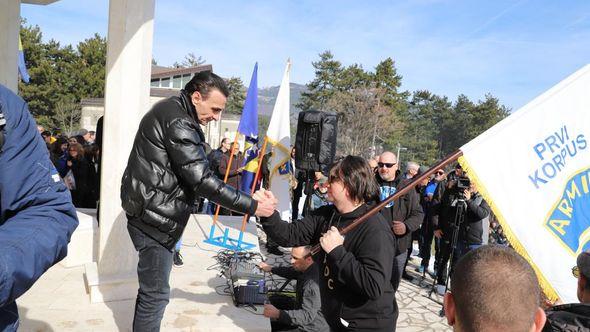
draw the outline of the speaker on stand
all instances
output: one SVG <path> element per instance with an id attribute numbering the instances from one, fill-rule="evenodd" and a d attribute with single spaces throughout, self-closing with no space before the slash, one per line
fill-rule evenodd
<path id="1" fill-rule="evenodd" d="M 305 172 L 306 183 L 304 189 L 306 196 L 303 213 L 305 215 L 309 214 L 311 206 L 311 199 L 313 192 L 313 188 L 315 177 L 315 172 L 319 171 L 325 174 L 329 171 L 328 167 L 333 163 L 336 151 L 337 135 L 337 117 L 335 113 L 323 112 L 314 110 L 299 112 L 295 146 L 295 169 Z"/>

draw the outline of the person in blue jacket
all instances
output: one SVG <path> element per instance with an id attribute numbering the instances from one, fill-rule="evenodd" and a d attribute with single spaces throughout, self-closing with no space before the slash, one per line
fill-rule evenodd
<path id="1" fill-rule="evenodd" d="M 66 256 L 68 242 L 78 223 L 75 210 L 68 191 L 50 160 L 47 148 L 24 101 L 4 86 L 0 85 L 0 314 L 0 331 L 16 331 L 18 327 L 18 313 L 15 300 L 28 290 L 46 270 Z"/>

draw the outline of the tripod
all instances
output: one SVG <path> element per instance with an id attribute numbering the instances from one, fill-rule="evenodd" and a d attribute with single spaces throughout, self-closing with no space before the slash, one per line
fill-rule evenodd
<path id="1" fill-rule="evenodd" d="M 442 257 L 437 268 L 437 277 L 433 281 L 431 288 L 428 295 L 430 297 L 435 290 L 438 279 L 438 274 L 441 273 L 445 280 L 444 285 L 445 285 L 444 294 L 448 290 L 449 278 L 453 265 L 453 262 L 458 240 L 460 227 L 464 220 L 467 204 L 463 196 L 459 196 L 453 200 L 451 206 L 456 208 L 453 224 L 451 225 L 452 229 L 452 234 L 451 241 L 448 245 L 445 243 L 440 246 L 445 245 L 450 251 L 447 263 L 443 267 L 444 257 Z M 444 317 L 444 304 L 439 313 L 439 316 Z"/>

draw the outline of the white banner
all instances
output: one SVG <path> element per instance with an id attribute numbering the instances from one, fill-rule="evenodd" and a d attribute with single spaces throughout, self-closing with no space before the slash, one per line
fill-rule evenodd
<path id="1" fill-rule="evenodd" d="M 269 165 L 270 175 L 270 189 L 279 201 L 277 209 L 280 213 L 283 220 L 289 220 L 291 215 L 290 208 L 291 199 L 290 197 L 289 180 L 293 172 L 290 160 L 290 93 L 289 76 L 291 64 L 289 59 L 287 63 L 282 81 L 279 90 L 269 125 L 266 135 L 273 147 L 272 154 Z"/>
<path id="2" fill-rule="evenodd" d="M 532 264 L 536 271 L 544 291 L 552 299 L 558 297 L 565 302 L 577 302 L 577 281 L 572 275 L 571 269 L 576 263 L 577 254 L 590 248 L 590 136 L 590 64 L 586 66 L 538 97 L 461 148 L 464 154 L 459 160 L 471 179 L 476 182 L 498 218 L 512 246 Z"/>

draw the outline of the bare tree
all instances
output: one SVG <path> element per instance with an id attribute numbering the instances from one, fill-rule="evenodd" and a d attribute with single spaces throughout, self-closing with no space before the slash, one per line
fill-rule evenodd
<path id="1" fill-rule="evenodd" d="M 53 123 L 54 127 L 61 128 L 62 132 L 66 134 L 70 135 L 76 130 L 80 129 L 81 110 L 78 104 L 70 100 L 61 100 L 56 104 L 55 113 L 53 119 Z"/>
<path id="2" fill-rule="evenodd" d="M 327 108 L 335 111 L 339 115 L 338 136 L 338 152 L 342 154 L 360 155 L 367 158 L 374 156 L 378 147 L 376 145 L 382 143 L 383 138 L 388 131 L 399 129 L 399 123 L 396 119 L 394 111 L 383 104 L 384 92 L 382 89 L 373 87 L 365 87 L 343 92 L 336 92 L 329 100 L 327 104 Z"/>

